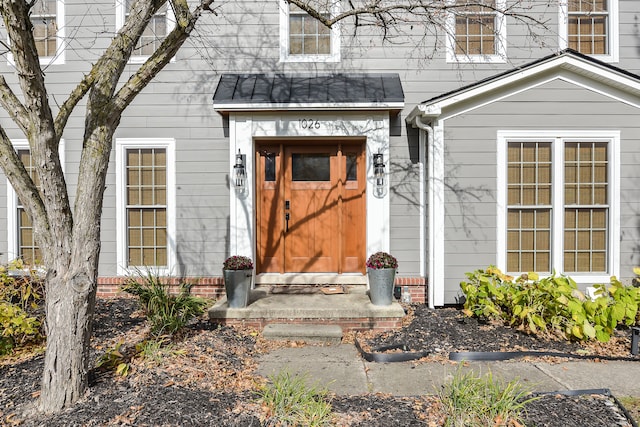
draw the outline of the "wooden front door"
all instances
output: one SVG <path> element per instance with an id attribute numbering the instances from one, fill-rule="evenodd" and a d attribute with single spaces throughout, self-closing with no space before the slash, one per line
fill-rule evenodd
<path id="1" fill-rule="evenodd" d="M 315 141 L 313 145 L 297 143 L 276 145 L 270 144 L 258 145 L 256 157 L 257 217 L 257 272 L 289 273 L 302 272 L 333 273 L 358 272 L 364 273 L 365 261 L 365 163 L 363 142 L 319 143 Z"/>

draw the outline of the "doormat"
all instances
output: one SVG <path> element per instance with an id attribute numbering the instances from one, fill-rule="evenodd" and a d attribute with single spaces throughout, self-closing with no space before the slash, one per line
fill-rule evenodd
<path id="1" fill-rule="evenodd" d="M 338 285 L 276 285 L 270 287 L 270 294 L 297 294 L 301 295 L 322 293 L 326 295 L 341 294 L 347 293 L 344 286 Z"/>

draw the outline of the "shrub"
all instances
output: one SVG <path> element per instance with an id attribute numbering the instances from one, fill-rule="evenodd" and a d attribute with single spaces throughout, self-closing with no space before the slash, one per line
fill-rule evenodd
<path id="1" fill-rule="evenodd" d="M 388 253 L 384 252 L 376 252 L 369 257 L 366 263 L 366 266 L 371 269 L 396 268 L 398 267 L 397 259 Z"/>
<path id="2" fill-rule="evenodd" d="M 530 391 L 523 387 L 515 380 L 505 384 L 501 381 L 494 379 L 491 372 L 483 377 L 477 376 L 471 371 L 464 373 L 459 368 L 451 381 L 443 385 L 439 393 L 439 397 L 447 416 L 445 426 L 466 427 L 475 427 L 513 425 L 522 425 L 521 413 L 526 404 L 538 398 L 534 397 L 526 398 Z"/>
<path id="3" fill-rule="evenodd" d="M 570 277 L 553 275 L 540 279 L 536 273 L 523 274 L 517 280 L 504 274 L 495 267 L 491 266 L 485 270 L 478 270 L 466 274 L 469 280 L 460 284 L 462 290 L 465 295 L 464 311 L 466 315 L 503 320 L 513 326 L 519 326 L 533 333 L 550 332 L 561 337 L 574 340 L 586 340 L 595 338 L 603 342 L 608 341 L 613 331 L 619 324 L 632 325 L 636 320 L 640 303 L 640 288 L 625 286 L 613 276 L 609 285 L 601 284 L 596 285 L 596 300 L 587 299 Z"/>
<path id="4" fill-rule="evenodd" d="M 285 371 L 281 371 L 277 375 L 269 377 L 270 382 L 261 388 L 260 395 L 262 403 L 269 411 L 269 416 L 279 425 L 304 426 L 330 426 L 332 408 L 328 398 L 328 392 L 325 388 L 314 385 L 309 385 L 306 376 L 292 375 Z"/>
<path id="5" fill-rule="evenodd" d="M 226 259 L 223 264 L 223 270 L 242 270 L 253 269 L 253 263 L 250 257 L 235 255 Z"/>
<path id="6" fill-rule="evenodd" d="M 203 313 L 208 301 L 204 299 L 190 295 L 191 284 L 183 283 L 179 284 L 180 292 L 174 296 L 170 292 L 170 286 L 161 282 L 157 276 L 149 272 L 145 275 L 139 273 L 137 277 L 130 277 L 123 286 L 122 290 L 139 298 L 142 307 L 151 326 L 151 333 L 157 336 L 164 334 L 174 334 L 180 330 L 193 318 L 199 316 Z"/>
<path id="7" fill-rule="evenodd" d="M 9 266 L 0 266 L 0 355 L 11 353 L 15 348 L 30 343 L 40 342 L 45 337 L 41 330 L 44 314 L 43 305 L 44 283 L 40 278 L 30 272 L 19 276 L 13 276 L 9 274 L 10 270 L 23 270 L 24 266 L 20 260 L 15 260 Z"/>

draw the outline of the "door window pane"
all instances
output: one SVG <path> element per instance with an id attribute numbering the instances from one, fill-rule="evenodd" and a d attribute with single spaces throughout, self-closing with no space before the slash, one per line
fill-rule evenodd
<path id="1" fill-rule="evenodd" d="M 330 154 L 310 154 L 294 153 L 292 156 L 292 181 L 330 181 Z"/>
<path id="2" fill-rule="evenodd" d="M 265 175 L 264 180 L 267 182 L 271 182 L 276 181 L 276 153 L 265 153 L 264 156 L 264 163 Z"/>
<path id="3" fill-rule="evenodd" d="M 346 156 L 346 180 L 349 181 L 357 181 L 357 159 L 356 155 L 350 154 Z"/>

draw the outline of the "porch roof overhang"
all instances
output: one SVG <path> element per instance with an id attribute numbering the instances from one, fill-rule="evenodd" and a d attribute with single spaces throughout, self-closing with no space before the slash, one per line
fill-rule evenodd
<path id="1" fill-rule="evenodd" d="M 398 114 L 404 107 L 404 95 L 399 74 L 341 74 L 311 75 L 283 73 L 279 74 L 222 74 L 213 97 L 213 108 L 224 117 L 233 112 L 300 111 L 386 110 Z"/>
<path id="2" fill-rule="evenodd" d="M 540 59 L 427 100 L 415 106 L 405 119 L 409 123 L 415 123 L 418 116 L 429 121 L 437 118 L 443 119 L 504 98 L 555 79 L 562 79 L 583 87 L 603 94 L 640 108 L 640 76 L 570 49 L 566 49 Z"/>

